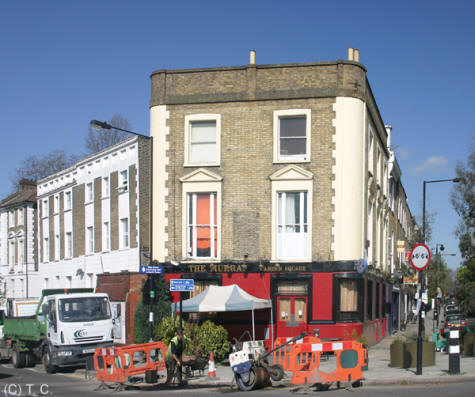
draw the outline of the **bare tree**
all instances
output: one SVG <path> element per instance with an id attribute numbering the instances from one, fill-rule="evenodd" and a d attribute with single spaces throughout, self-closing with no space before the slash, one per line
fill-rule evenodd
<path id="1" fill-rule="evenodd" d="M 63 150 L 58 150 L 56 149 L 42 156 L 34 155 L 28 157 L 21 161 L 18 168 L 15 169 L 14 173 L 11 177 L 12 186 L 13 190 L 17 189 L 21 179 L 27 179 L 36 181 L 43 178 L 67 168 L 71 166 L 81 158 L 75 155 L 69 155 Z"/>
<path id="2" fill-rule="evenodd" d="M 128 133 L 112 129 L 108 130 L 104 129 L 97 131 L 89 127 L 88 136 L 87 134 L 85 145 L 87 152 L 90 154 L 97 152 L 116 144 L 130 137 Z M 124 129 L 131 130 L 130 122 L 125 118 L 118 114 L 115 114 L 108 122 L 110 125 Z"/>

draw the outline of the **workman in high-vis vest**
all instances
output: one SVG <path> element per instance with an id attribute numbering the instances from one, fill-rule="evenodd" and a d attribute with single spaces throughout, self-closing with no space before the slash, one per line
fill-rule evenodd
<path id="1" fill-rule="evenodd" d="M 178 365 L 179 369 L 177 375 L 177 379 L 180 384 L 182 381 L 182 367 L 181 369 L 182 361 L 182 356 L 184 348 L 184 340 L 182 330 L 179 330 L 176 336 L 170 341 L 166 354 L 166 359 L 167 375 L 166 384 L 170 384 L 172 380 Z"/>

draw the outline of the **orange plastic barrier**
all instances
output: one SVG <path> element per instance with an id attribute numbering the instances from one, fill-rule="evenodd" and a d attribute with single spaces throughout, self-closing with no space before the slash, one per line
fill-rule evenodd
<path id="1" fill-rule="evenodd" d="M 321 341 L 318 337 L 310 336 L 306 336 L 294 342 L 277 350 L 273 354 L 273 363 L 281 365 L 285 371 L 291 371 L 293 367 L 290 360 L 290 353 L 295 345 L 299 344 L 308 343 L 321 343 Z M 291 339 L 286 337 L 279 337 L 275 339 L 274 346 L 277 347 L 282 345 Z"/>
<path id="2" fill-rule="evenodd" d="M 112 348 L 97 348 L 94 355 L 94 364 L 97 375 L 97 380 L 102 382 L 125 383 L 127 377 L 145 373 L 147 371 L 158 371 L 166 368 L 165 358 L 167 347 L 161 342 L 154 342 L 150 343 L 124 346 Z"/>
<path id="3" fill-rule="evenodd" d="M 363 379 L 362 367 L 366 365 L 366 356 L 367 352 L 361 343 L 354 341 L 324 342 L 320 342 L 314 343 L 304 343 L 292 345 L 292 349 L 289 353 L 290 369 L 293 373 L 291 380 L 291 384 L 302 384 L 327 383 L 345 381 L 355 381 Z M 328 353 L 333 352 L 336 358 L 336 369 L 331 372 L 322 372 L 320 369 L 320 360 L 323 353 Z M 345 356 L 345 362 L 342 363 L 343 356 Z"/>

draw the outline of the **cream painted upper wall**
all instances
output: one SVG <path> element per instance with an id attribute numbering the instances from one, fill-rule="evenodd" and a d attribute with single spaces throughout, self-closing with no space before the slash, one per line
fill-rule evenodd
<path id="1" fill-rule="evenodd" d="M 168 220 L 165 215 L 168 211 L 168 206 L 166 202 L 168 191 L 166 184 L 168 180 L 168 175 L 166 168 L 169 163 L 167 152 L 169 148 L 167 137 L 169 130 L 167 123 L 169 116 L 166 106 L 153 106 L 150 110 L 150 135 L 153 139 L 153 235 L 152 254 L 154 259 L 161 262 L 165 261 L 168 255 L 168 251 L 166 245 L 168 238 L 166 231 L 168 224 Z"/>
<path id="2" fill-rule="evenodd" d="M 333 124 L 336 131 L 334 137 L 335 148 L 333 155 L 335 163 L 333 167 L 334 179 L 333 183 L 334 195 L 333 199 L 334 209 L 333 217 L 334 221 L 332 250 L 334 254 L 334 260 L 356 260 L 363 257 L 364 219 L 364 199 L 365 195 L 364 182 L 364 167 L 365 149 L 364 145 L 365 127 L 365 103 L 357 98 L 337 97 L 334 105 L 335 117 Z"/>

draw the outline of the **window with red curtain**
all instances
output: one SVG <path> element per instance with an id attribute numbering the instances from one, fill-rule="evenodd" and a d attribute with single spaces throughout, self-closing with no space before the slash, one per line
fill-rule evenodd
<path id="1" fill-rule="evenodd" d="M 192 193 L 188 195 L 188 234 L 187 238 L 188 244 L 188 256 L 195 258 L 217 258 L 217 216 L 216 193 Z"/>

